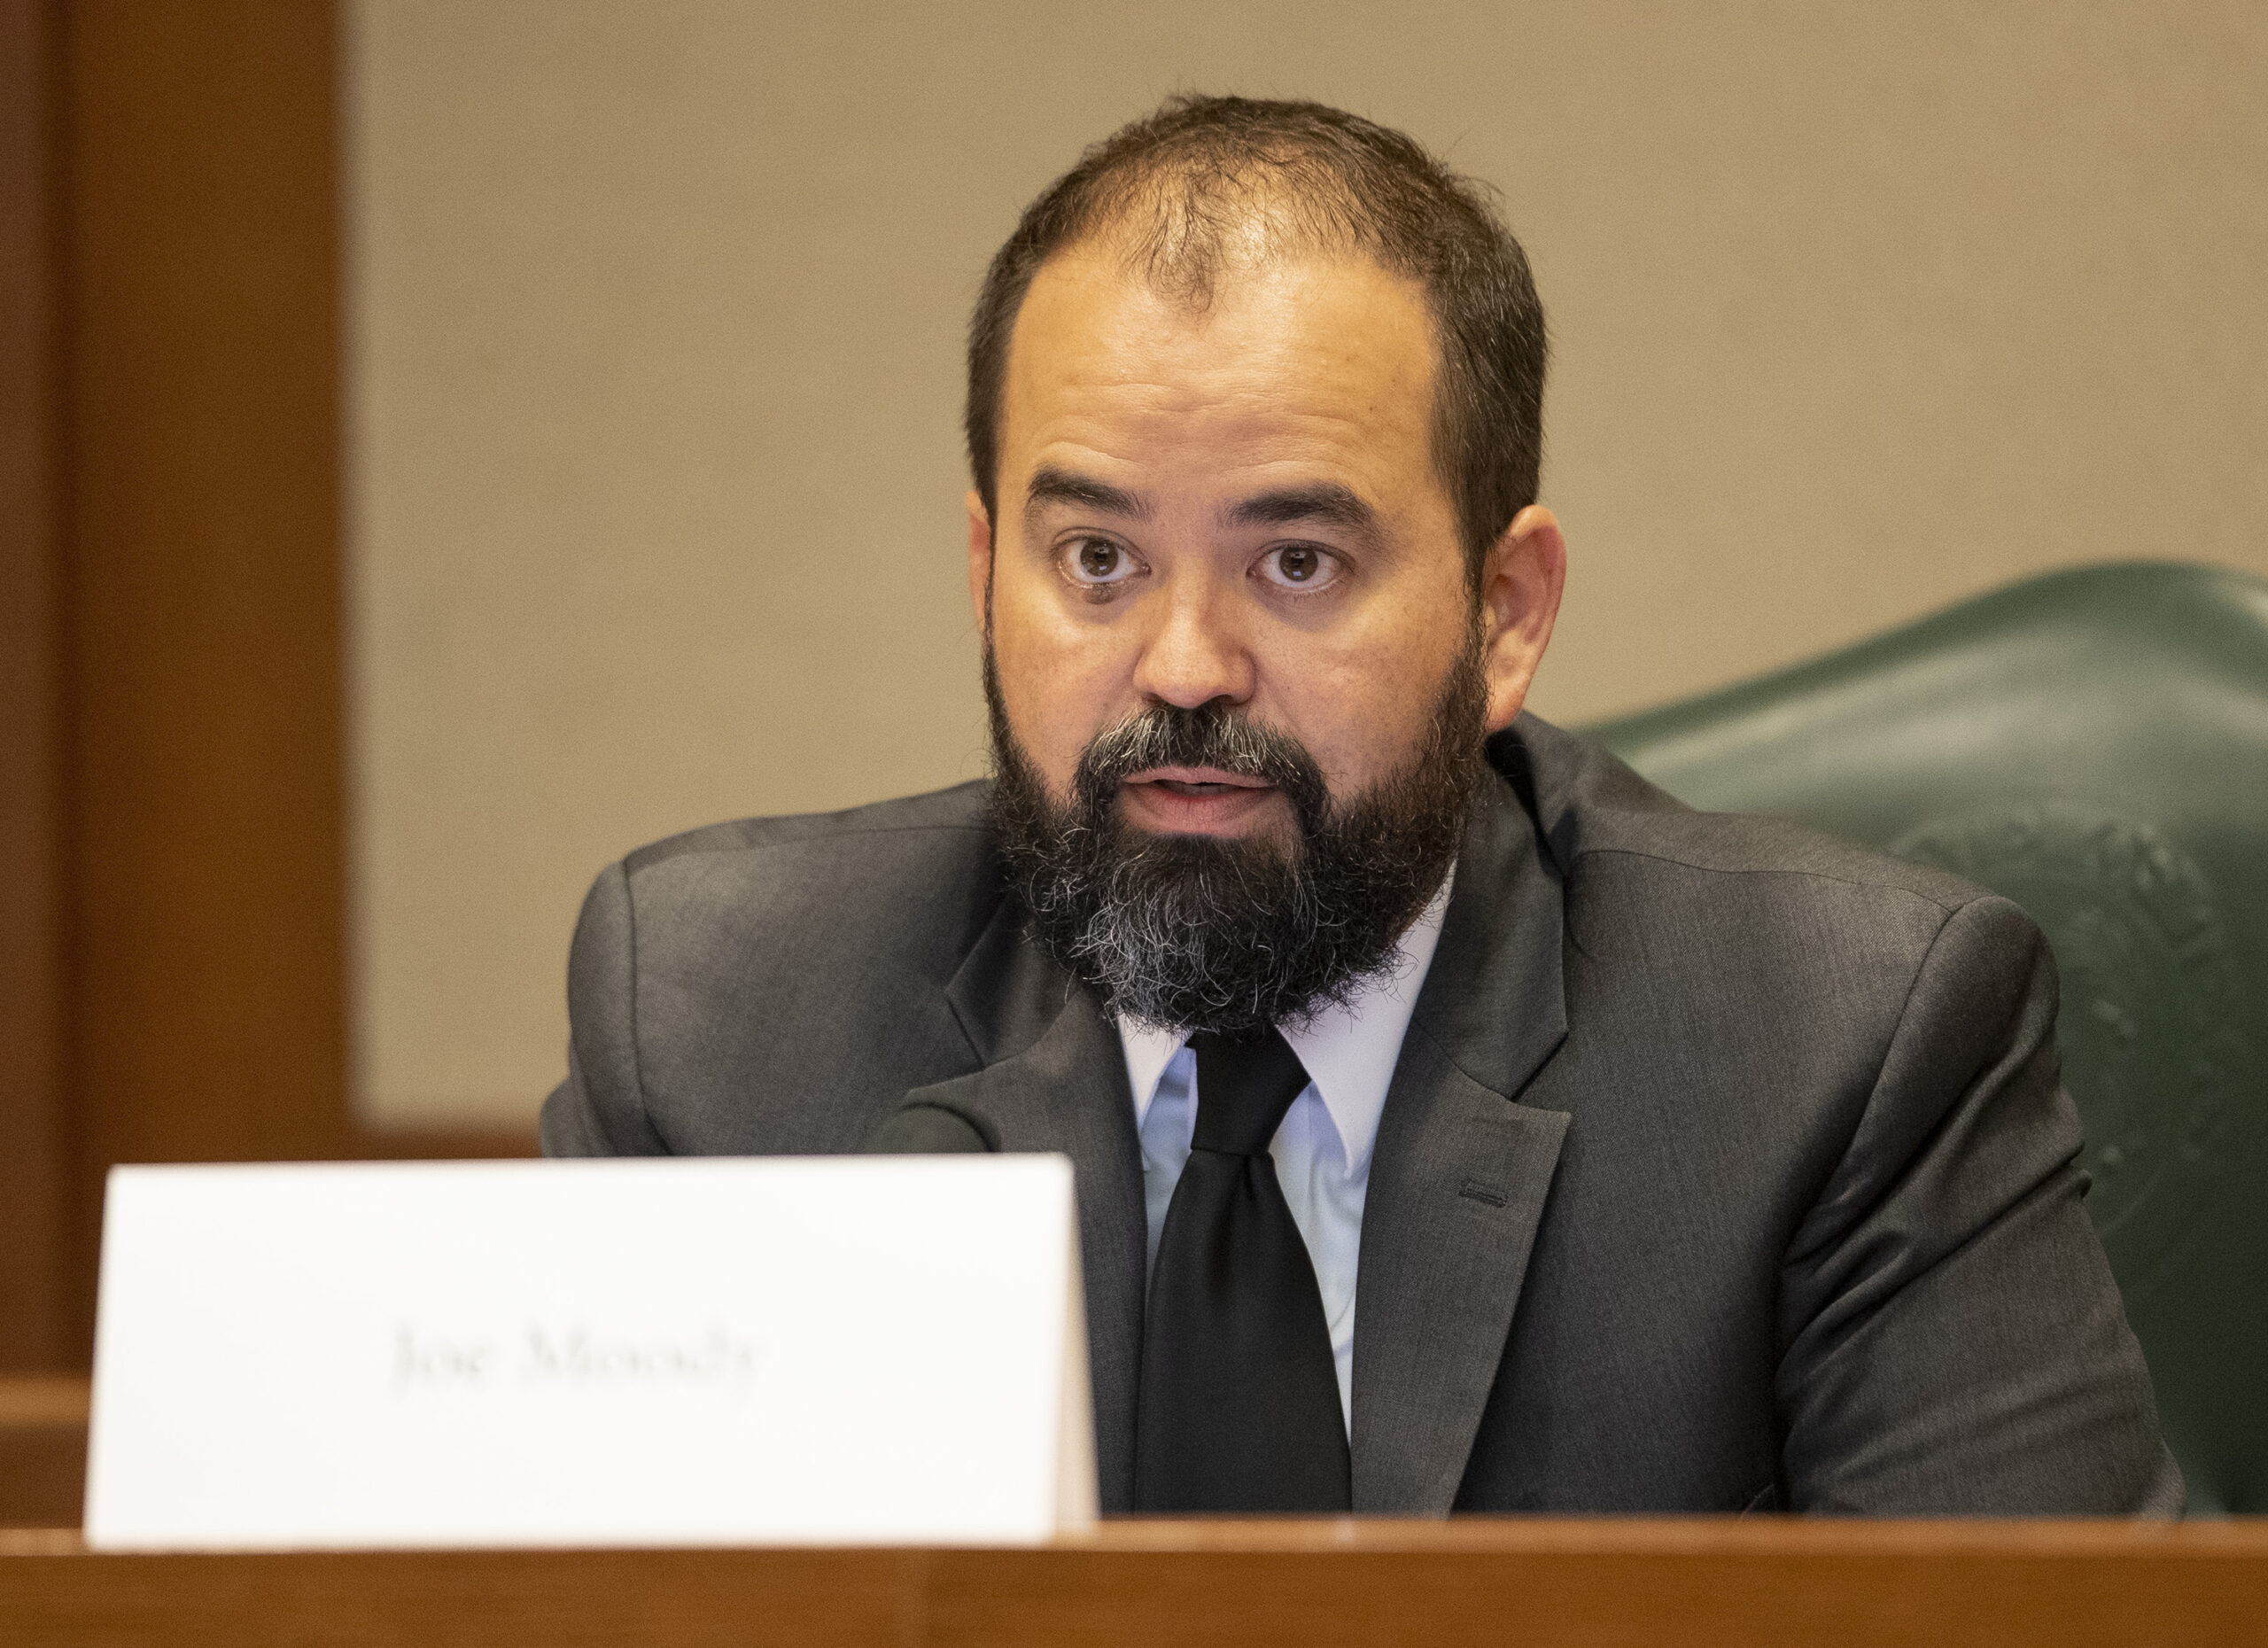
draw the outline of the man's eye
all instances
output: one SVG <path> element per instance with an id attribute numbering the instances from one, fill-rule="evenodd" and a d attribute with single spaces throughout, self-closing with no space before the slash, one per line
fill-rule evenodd
<path id="1" fill-rule="evenodd" d="M 1105 585 L 1124 581 L 1138 567 L 1132 556 L 1119 545 L 1107 540 L 1086 539 L 1073 545 L 1068 559 L 1074 581 L 1088 585 Z"/>
<path id="2" fill-rule="evenodd" d="M 1266 580 L 1284 588 L 1312 589 L 1325 587 L 1337 579 L 1341 569 L 1337 556 L 1314 545 L 1285 545 L 1271 549 L 1263 556 L 1258 570 Z"/>

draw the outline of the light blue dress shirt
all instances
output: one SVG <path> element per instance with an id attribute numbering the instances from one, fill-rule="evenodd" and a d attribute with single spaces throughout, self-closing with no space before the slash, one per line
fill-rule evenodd
<path id="1" fill-rule="evenodd" d="M 1392 973 L 1366 985 L 1345 1007 L 1327 1010 L 1309 1025 L 1278 1027 L 1311 1078 L 1289 1109 L 1270 1147 L 1282 1189 L 1314 1265 L 1330 1332 L 1342 1409 L 1350 1430 L 1355 1310 L 1361 1227 L 1371 1158 L 1387 1089 L 1414 1004 L 1436 947 L 1454 872 L 1402 939 Z M 1118 1022 L 1142 1149 L 1150 1258 L 1153 1261 L 1165 1215 L 1191 1148 L 1198 1097 L 1194 1054 L 1185 1046 L 1186 1034 L 1122 1018 Z"/>

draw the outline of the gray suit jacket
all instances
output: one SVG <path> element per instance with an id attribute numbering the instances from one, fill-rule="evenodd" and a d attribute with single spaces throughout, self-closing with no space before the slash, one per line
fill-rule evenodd
<path id="1" fill-rule="evenodd" d="M 2148 1373 L 2084 1209 L 2077 1114 L 2057 1081 L 2054 976 L 2040 935 L 2013 905 L 1954 879 L 1770 821 L 1690 812 L 1581 739 L 1526 716 L 1489 750 L 1497 775 L 1470 825 L 1441 940 L 1400 1054 L 1377 1140 L 1361 1247 L 1353 1396 L 1353 1505 L 1364 1513 L 1806 1511 L 1907 1515 L 2176 1512 L 2181 1481 L 2157 1434 Z M 1104 1508 L 1129 1505 L 1146 1237 L 1138 1142 L 1119 1040 L 1093 999 L 1028 943 L 996 870 L 979 784 L 840 814 L 723 824 L 645 848 L 602 874 L 586 902 L 570 962 L 571 1071 L 542 1114 L 550 1154 L 848 1153 L 909 1102 L 959 1110 L 1011 1151 L 1061 1151 L 1076 1162 Z"/>

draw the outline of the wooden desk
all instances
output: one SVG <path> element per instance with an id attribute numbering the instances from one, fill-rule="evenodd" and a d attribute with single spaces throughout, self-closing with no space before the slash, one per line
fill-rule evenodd
<path id="1" fill-rule="evenodd" d="M 403 1644 L 423 1648 L 674 1644 L 984 1644 L 984 1648 L 1300 1644 L 1742 1644 L 1744 1648 L 1940 1648 L 2268 1643 L 2268 1524 L 1857 1523 L 1599 1520 L 1587 1521 L 1117 1523 L 1090 1539 L 1037 1551 L 690 1551 L 117 1557 L 87 1554 L 69 1532 L 0 1531 L 0 1642 L 71 1648 L 80 1644 Z"/>
<path id="2" fill-rule="evenodd" d="M 0 1376 L 0 1528 L 28 1525 L 75 1526 L 81 1521 L 90 1387 L 83 1376 Z"/>
<path id="3" fill-rule="evenodd" d="M 2167 1526 L 2104 1522 L 1840 1523 L 1761 1520 L 1130 1521 L 1109 1524 L 1091 1538 L 1039 1551 L 679 1551 L 128 1557 L 89 1554 L 72 1530 L 0 1528 L 0 1645 L 196 1644 L 453 1648 L 748 1644 L 1062 1645 L 1302 1644 L 1741 1644 L 1743 1648 L 1942 1648 L 2268 1643 L 2268 1520 Z M 85 1380 L 0 1380 L 0 1519 L 75 1520 L 84 1455 Z"/>

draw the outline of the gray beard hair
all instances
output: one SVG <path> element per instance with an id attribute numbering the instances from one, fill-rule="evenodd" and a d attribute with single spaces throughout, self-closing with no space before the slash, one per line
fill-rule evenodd
<path id="1" fill-rule="evenodd" d="M 1099 735 L 1081 757 L 1068 805 L 1054 802 L 1009 729 L 989 647 L 984 668 L 997 769 L 990 811 L 1004 864 L 1037 944 L 1100 998 L 1106 1012 L 1169 1029 L 1248 1035 L 1270 1024 L 1303 1023 L 1394 968 L 1401 936 L 1438 890 L 1453 861 L 1481 773 L 1486 688 L 1475 636 L 1451 667 L 1413 760 L 1384 781 L 1341 804 L 1329 796 L 1317 764 L 1296 740 L 1216 702 L 1192 711 L 1157 705 Z M 1158 766 L 1208 766 L 1269 780 L 1285 792 L 1297 820 L 1297 842 L 1153 834 L 1124 824 L 1115 804 L 1123 777 Z"/>

